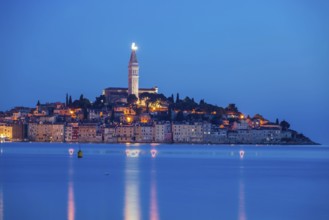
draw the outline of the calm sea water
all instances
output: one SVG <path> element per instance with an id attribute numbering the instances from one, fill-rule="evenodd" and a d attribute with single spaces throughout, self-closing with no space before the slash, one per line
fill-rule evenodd
<path id="1" fill-rule="evenodd" d="M 109 219 L 141 220 L 146 219 L 156 220 L 165 219 L 214 219 L 263 220 L 305 219 L 329 220 L 329 146 L 223 146 L 195 145 L 144 145 L 56 144 L 18 143 L 0 144 L 0 220 L 43 219 L 66 219 L 70 220 Z M 83 151 L 83 159 L 77 159 L 77 153 L 80 146 Z"/>

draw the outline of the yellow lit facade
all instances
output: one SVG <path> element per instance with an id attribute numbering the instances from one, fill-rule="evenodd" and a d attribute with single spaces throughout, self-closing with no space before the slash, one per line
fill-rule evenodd
<path id="1" fill-rule="evenodd" d="M 11 140 L 13 135 L 13 130 L 12 126 L 6 125 L 0 125 L 0 137 L 2 138 Z"/>

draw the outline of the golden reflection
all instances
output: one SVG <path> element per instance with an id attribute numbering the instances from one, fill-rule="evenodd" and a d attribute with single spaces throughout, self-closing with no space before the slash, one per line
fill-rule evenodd
<path id="1" fill-rule="evenodd" d="M 141 220 L 140 205 L 139 184 L 139 164 L 138 158 L 131 158 L 127 157 L 126 159 L 125 174 L 125 194 L 124 215 L 124 219 L 127 220 Z"/>
<path id="2" fill-rule="evenodd" d="M 151 207 L 150 208 L 149 219 L 152 220 L 159 220 L 158 204 L 157 201 L 157 190 L 156 175 L 156 171 L 154 163 L 154 160 L 152 164 L 151 175 L 151 185 L 150 202 L 151 203 L 150 205 Z"/>
<path id="3" fill-rule="evenodd" d="M 73 163 L 72 159 L 70 159 L 69 164 L 69 175 L 68 190 L 68 194 L 67 211 L 67 219 L 70 220 L 74 220 L 75 218 L 75 205 L 74 190 L 73 175 L 74 173 L 73 166 L 72 162 Z"/>
<path id="4" fill-rule="evenodd" d="M 1 184 L 0 186 L 0 220 L 3 220 L 4 218 L 4 209 L 3 194 L 3 190 Z"/>
<path id="5" fill-rule="evenodd" d="M 244 166 L 240 167 L 240 172 L 239 189 L 239 202 L 238 215 L 238 219 L 241 220 L 247 220 L 246 212 L 245 207 L 245 191 L 243 173 L 243 167 Z"/>

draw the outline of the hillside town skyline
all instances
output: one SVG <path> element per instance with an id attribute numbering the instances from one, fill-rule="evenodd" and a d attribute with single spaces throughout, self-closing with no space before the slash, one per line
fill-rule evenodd
<path id="1" fill-rule="evenodd" d="M 37 102 L 35 108 L 17 107 L 0 114 L 0 137 L 2 141 L 25 141 L 48 142 L 84 142 L 107 143 L 199 143 L 222 144 L 315 144 L 301 133 L 290 129 L 290 123 L 284 120 L 272 122 L 259 114 L 252 116 L 242 113 L 235 104 L 230 104 L 225 108 L 207 103 L 202 98 L 198 103 L 191 97 L 180 98 L 179 93 L 167 97 L 159 92 L 159 87 L 139 88 L 139 65 L 137 57 L 137 45 L 132 42 L 130 58 L 128 65 L 128 80 L 127 87 L 109 87 L 104 89 L 101 95 L 92 102 L 81 94 L 79 99 L 73 100 L 71 95 L 66 94 L 65 102 L 45 103 Z"/>

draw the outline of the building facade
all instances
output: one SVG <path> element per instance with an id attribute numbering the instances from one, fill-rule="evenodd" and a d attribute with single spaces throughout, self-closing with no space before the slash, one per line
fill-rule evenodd
<path id="1" fill-rule="evenodd" d="M 42 142 L 63 142 L 64 140 L 64 124 L 57 124 L 29 123 L 28 128 L 28 137 L 31 141 Z"/>

